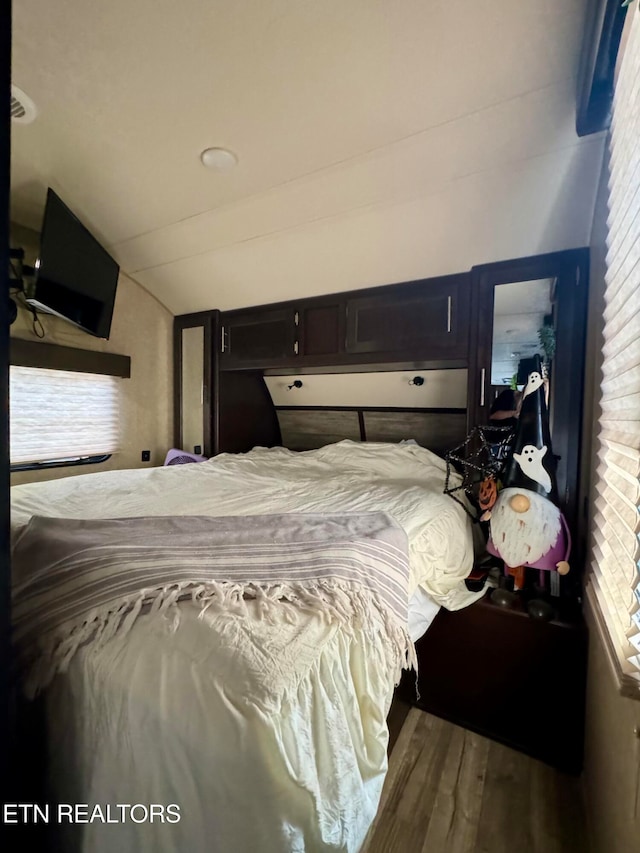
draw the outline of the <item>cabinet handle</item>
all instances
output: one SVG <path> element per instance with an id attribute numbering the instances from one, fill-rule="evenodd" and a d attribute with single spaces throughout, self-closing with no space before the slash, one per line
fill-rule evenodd
<path id="1" fill-rule="evenodd" d="M 296 355 L 298 355 L 299 348 L 299 344 L 297 340 L 294 343 L 293 348 L 295 356 Z"/>
<path id="2" fill-rule="evenodd" d="M 485 406 L 485 385 L 486 369 L 482 367 L 481 371 L 480 382 L 480 406 Z"/>
<path id="3" fill-rule="evenodd" d="M 447 332 L 450 333 L 451 331 L 452 307 L 452 297 L 449 295 L 447 299 Z"/>
<path id="4" fill-rule="evenodd" d="M 221 325 L 221 351 L 223 354 L 226 350 L 225 339 L 225 327 Z"/>
<path id="5" fill-rule="evenodd" d="M 299 325 L 299 313 L 297 310 L 294 315 L 294 323 L 296 327 Z"/>

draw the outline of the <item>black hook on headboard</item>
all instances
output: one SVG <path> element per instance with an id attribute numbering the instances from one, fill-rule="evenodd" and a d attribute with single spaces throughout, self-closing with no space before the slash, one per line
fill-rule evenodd
<path id="1" fill-rule="evenodd" d="M 410 385 L 422 386 L 424 383 L 424 378 L 420 376 L 414 376 L 409 382 Z"/>
<path id="2" fill-rule="evenodd" d="M 300 388 L 303 386 L 303 382 L 300 380 L 295 380 L 292 384 L 287 386 L 288 390 L 290 390 L 294 388 Z"/>

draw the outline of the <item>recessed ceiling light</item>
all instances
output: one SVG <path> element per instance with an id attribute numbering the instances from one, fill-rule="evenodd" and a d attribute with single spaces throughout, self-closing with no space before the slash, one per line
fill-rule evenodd
<path id="1" fill-rule="evenodd" d="M 200 158 L 203 164 L 208 168 L 222 172 L 229 171 L 237 164 L 238 160 L 235 154 L 227 149 L 216 147 L 210 147 L 201 152 Z"/>

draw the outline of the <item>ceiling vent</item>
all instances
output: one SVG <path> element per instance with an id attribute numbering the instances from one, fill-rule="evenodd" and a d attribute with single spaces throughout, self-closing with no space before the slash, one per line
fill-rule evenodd
<path id="1" fill-rule="evenodd" d="M 12 121 L 22 124 L 28 124 L 34 121 L 37 115 L 37 108 L 31 99 L 20 89 L 16 85 L 11 85 L 11 115 Z"/>

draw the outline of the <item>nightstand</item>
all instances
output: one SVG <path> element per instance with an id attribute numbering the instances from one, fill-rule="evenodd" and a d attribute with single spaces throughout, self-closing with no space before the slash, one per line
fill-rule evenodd
<path id="1" fill-rule="evenodd" d="M 484 598 L 464 609 L 453 612 L 441 609 L 427 633 L 416 643 L 419 665 L 418 687 L 420 696 L 415 698 L 415 674 L 406 672 L 398 694 L 422 709 L 519 750 L 563 770 L 578 774 L 582 767 L 585 693 L 588 634 L 579 605 L 571 603 L 558 606 L 557 618 L 544 622 L 530 618 L 519 599 L 514 607 L 502 607 L 492 603 L 488 593 Z"/>

